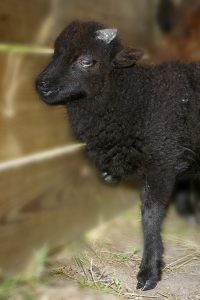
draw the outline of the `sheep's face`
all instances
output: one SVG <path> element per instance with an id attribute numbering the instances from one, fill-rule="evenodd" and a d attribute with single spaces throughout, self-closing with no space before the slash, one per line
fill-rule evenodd
<path id="1" fill-rule="evenodd" d="M 127 64 L 127 58 L 130 58 L 131 49 L 122 50 L 122 46 L 117 36 L 117 29 L 107 29 L 101 24 L 94 22 L 86 22 L 82 23 L 78 22 L 73 22 L 62 32 L 56 40 L 54 54 L 52 60 L 45 70 L 37 77 L 36 86 L 38 91 L 44 101 L 49 104 L 64 104 L 74 99 L 78 99 L 86 97 L 94 97 L 102 92 L 109 80 L 109 75 L 112 69 L 118 67 L 127 67 L 131 63 Z M 131 62 L 133 65 L 133 58 Z"/>

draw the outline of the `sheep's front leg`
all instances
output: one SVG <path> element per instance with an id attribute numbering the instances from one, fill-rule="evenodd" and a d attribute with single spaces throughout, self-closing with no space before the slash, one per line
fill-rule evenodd
<path id="1" fill-rule="evenodd" d="M 137 288 L 145 291 L 146 290 L 153 289 L 161 278 L 162 269 L 163 265 L 163 248 L 161 236 L 160 232 L 161 230 L 161 225 L 165 215 L 166 207 L 166 203 L 168 199 L 173 188 L 173 184 L 169 181 L 163 182 L 162 180 L 159 184 L 159 177 L 157 177 L 157 182 L 146 183 L 143 189 L 141 194 L 142 208 L 142 218 L 144 237 L 144 245 L 143 256 L 139 272 L 137 277 L 138 281 Z"/>

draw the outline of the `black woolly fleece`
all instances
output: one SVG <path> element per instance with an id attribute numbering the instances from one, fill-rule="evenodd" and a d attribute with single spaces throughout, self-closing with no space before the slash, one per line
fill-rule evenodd
<path id="1" fill-rule="evenodd" d="M 123 47 L 118 37 L 108 43 L 96 38 L 99 29 L 104 30 L 105 26 L 96 22 L 73 22 L 62 32 L 56 41 L 54 57 L 51 63 L 39 76 L 36 83 L 37 89 L 44 101 L 49 104 L 61 104 L 66 105 L 73 130 L 76 137 L 86 144 L 86 152 L 106 180 L 130 178 L 136 178 L 141 184 L 142 221 L 144 236 L 144 248 L 142 260 L 137 278 L 138 282 L 137 287 L 146 290 L 154 288 L 160 279 L 163 266 L 163 247 L 160 233 L 161 225 L 165 215 L 167 203 L 173 192 L 178 177 L 185 176 L 199 181 L 200 157 L 200 62 L 190 63 L 172 62 L 154 66 L 137 64 L 142 55 L 140 50 Z"/>

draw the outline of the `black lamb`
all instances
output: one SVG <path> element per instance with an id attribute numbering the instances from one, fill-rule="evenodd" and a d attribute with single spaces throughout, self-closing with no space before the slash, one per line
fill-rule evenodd
<path id="1" fill-rule="evenodd" d="M 181 179 L 194 178 L 197 182 L 199 174 L 200 142 L 200 63 L 185 63 L 175 62 L 156 65 L 137 64 L 137 61 L 143 57 L 143 51 L 139 49 L 124 48 L 118 37 L 117 30 L 105 26 L 96 22 L 76 22 L 71 23 L 57 38 L 55 44 L 55 50 L 52 60 L 45 70 L 40 74 L 36 82 L 37 90 L 44 101 L 48 104 L 62 104 L 67 106 L 71 123 L 75 136 L 86 145 L 87 154 L 95 164 L 105 180 L 109 182 L 115 182 L 127 178 L 135 178 L 141 186 L 142 219 L 144 235 L 144 251 L 139 273 L 137 287 L 146 290 L 154 288 L 160 279 L 163 265 L 163 247 L 160 233 L 161 227 L 169 200 L 173 193 L 176 182 Z"/>

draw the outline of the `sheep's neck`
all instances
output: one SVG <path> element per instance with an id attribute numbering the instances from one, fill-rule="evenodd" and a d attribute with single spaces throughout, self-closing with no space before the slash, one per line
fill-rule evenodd
<path id="1" fill-rule="evenodd" d="M 114 123 L 115 115 L 114 109 L 105 103 L 107 102 L 103 97 L 99 96 L 92 99 L 88 98 L 79 100 L 73 102 L 68 105 L 69 116 L 75 136 L 80 140 L 87 143 L 91 141 L 93 138 L 97 138 L 107 127 L 108 129 L 111 118 Z"/>

